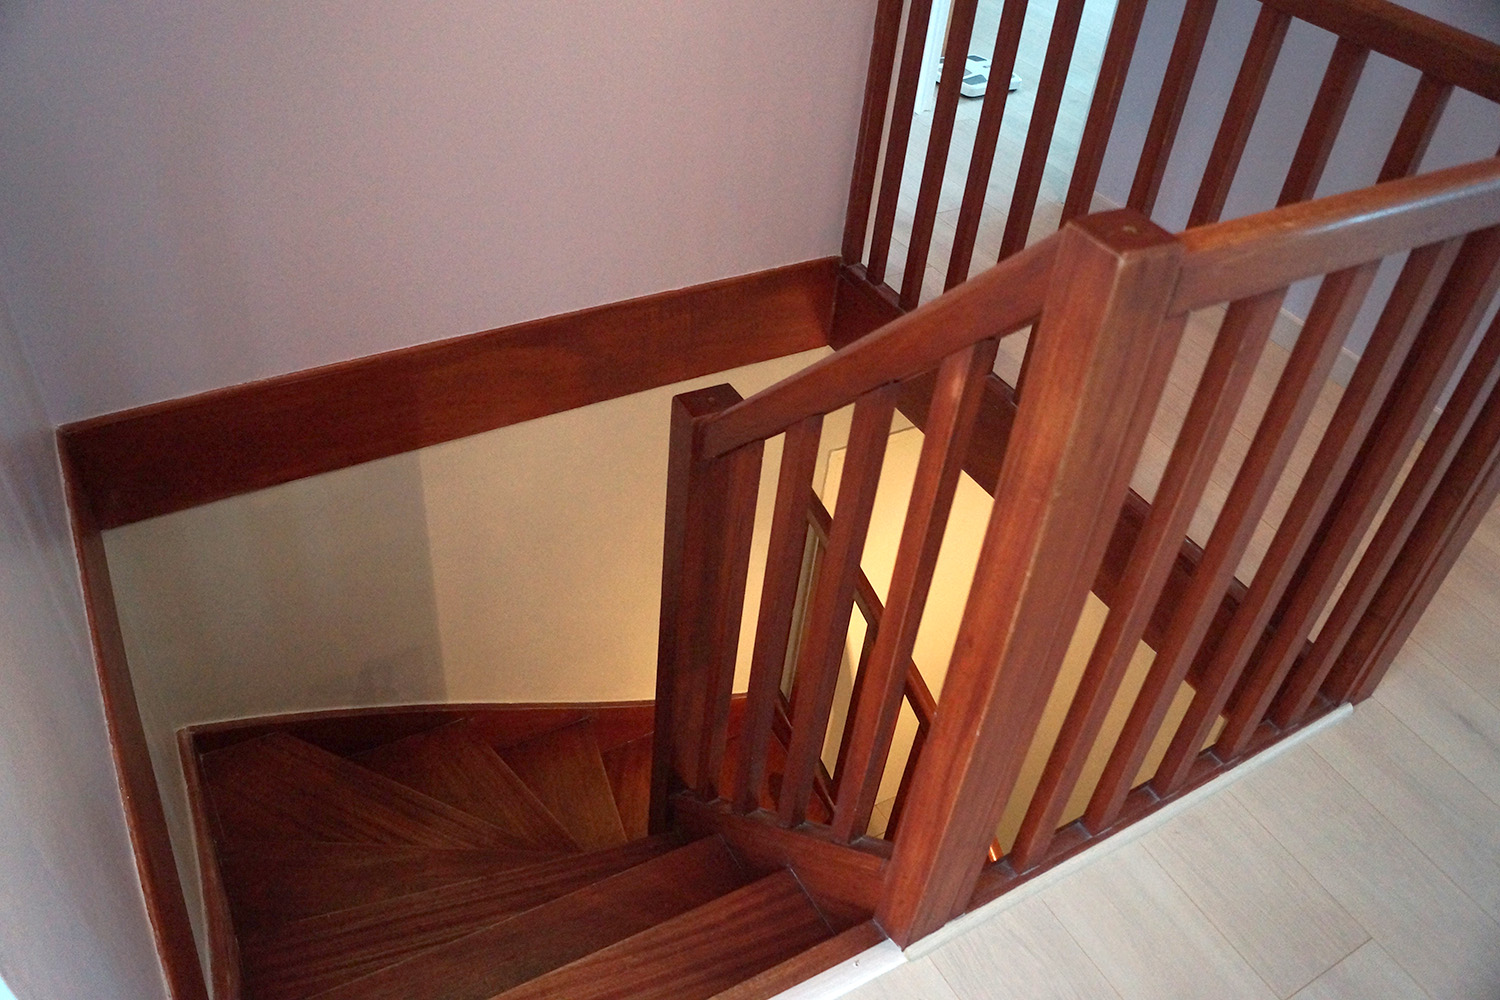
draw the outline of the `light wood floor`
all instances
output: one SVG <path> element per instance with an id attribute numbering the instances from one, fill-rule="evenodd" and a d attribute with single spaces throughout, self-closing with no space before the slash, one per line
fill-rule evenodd
<path id="1" fill-rule="evenodd" d="M 1500 515 L 1499 508 L 1484 523 L 1378 692 L 1351 716 L 1098 862 L 1022 901 L 961 938 L 851 994 L 857 1000 L 943 1000 L 1081 998 L 1295 998 L 1301 1000 L 1500 998 Z"/>

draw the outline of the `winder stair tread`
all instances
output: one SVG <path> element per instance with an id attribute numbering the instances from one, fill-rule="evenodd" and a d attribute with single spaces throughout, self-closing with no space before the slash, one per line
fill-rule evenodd
<path id="1" fill-rule="evenodd" d="M 561 823 L 575 841 L 584 849 L 599 849 L 626 842 L 627 838 L 591 722 L 585 720 L 532 738 L 499 751 L 501 757 Z"/>

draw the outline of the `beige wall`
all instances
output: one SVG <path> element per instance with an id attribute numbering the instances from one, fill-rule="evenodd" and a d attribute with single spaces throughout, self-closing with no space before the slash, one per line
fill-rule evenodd
<path id="1" fill-rule="evenodd" d="M 198 883 L 174 734 L 181 726 L 220 719 L 351 706 L 454 701 L 638 700 L 653 696 L 670 397 L 679 392 L 726 380 L 747 395 L 805 366 L 822 352 L 811 352 L 584 408 L 116 529 L 104 535 L 129 658 L 184 880 L 194 891 Z M 768 518 L 779 446 L 766 454 L 761 520 Z M 758 600 L 759 572 L 753 569 L 748 615 Z M 757 559 L 764 563 L 765 525 L 756 538 Z"/>

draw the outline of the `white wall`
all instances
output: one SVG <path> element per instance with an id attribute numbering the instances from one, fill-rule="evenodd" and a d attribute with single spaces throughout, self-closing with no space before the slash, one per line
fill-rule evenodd
<path id="1" fill-rule="evenodd" d="M 74 1000 L 83 996 L 149 1000 L 166 995 L 138 882 L 106 736 L 102 704 L 95 676 L 51 429 L 0 298 L 0 964 L 0 975 L 21 1000 Z"/>
<path id="2" fill-rule="evenodd" d="M 295 5 L 210 0 L 34 0 L 0 12 L 0 271 L 50 416 L 56 422 L 837 252 L 875 3 L 834 0 L 768 0 L 751 4 L 696 0 L 532 0 L 399 4 L 325 0 Z"/>

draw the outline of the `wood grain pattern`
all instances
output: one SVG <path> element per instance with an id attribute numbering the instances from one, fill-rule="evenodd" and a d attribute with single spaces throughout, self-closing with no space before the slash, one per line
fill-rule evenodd
<path id="1" fill-rule="evenodd" d="M 870 279 L 876 286 L 884 282 L 902 178 L 904 171 L 920 74 L 920 66 L 931 14 L 932 0 L 911 0 L 906 12 L 906 28 L 891 115 L 885 143 L 885 153 L 867 267 Z"/>
<path id="2" fill-rule="evenodd" d="M 406 1000 L 417 995 L 427 1000 L 485 1000 L 592 954 L 739 889 L 749 881 L 721 841 L 711 837 L 676 850 L 474 932 L 432 948 L 316 996 L 320 1000 Z"/>
<path id="3" fill-rule="evenodd" d="M 874 921 L 864 921 L 821 943 L 728 989 L 713 995 L 712 1000 L 770 1000 L 785 991 L 874 947 L 887 938 Z"/>
<path id="4" fill-rule="evenodd" d="M 1188 0 L 1177 32 L 1129 195 L 1126 204 L 1149 217 L 1153 212 L 1163 178 L 1216 8 L 1217 0 Z"/>
<path id="5" fill-rule="evenodd" d="M 236 925 L 251 934 L 297 919 L 359 907 L 460 882 L 466 882 L 507 870 L 540 864 L 556 856 L 543 853 L 497 849 L 437 849 L 407 845 L 346 844 L 305 842 L 272 842 L 222 847 L 218 860 L 228 887 Z"/>
<path id="6" fill-rule="evenodd" d="M 627 838 L 633 840 L 648 835 L 651 780 L 652 742 L 651 737 L 644 737 L 602 752 L 602 758 L 613 795 Z"/>
<path id="7" fill-rule="evenodd" d="M 1115 119 L 1146 8 L 1146 0 L 1120 0 L 1115 9 L 1109 37 L 1101 63 L 1088 116 L 1080 144 L 1061 217 L 1062 224 L 1089 212 Z"/>
<path id="8" fill-rule="evenodd" d="M 242 941 L 248 1000 L 295 1000 L 372 972 L 430 948 L 458 938 L 667 853 L 673 845 L 660 839 L 647 839 L 610 850 L 579 855 L 338 912 L 298 920 Z"/>
<path id="9" fill-rule="evenodd" d="M 640 391 L 826 345 L 838 262 L 830 257 L 256 382 L 75 423 L 60 430 L 60 441 L 75 470 L 79 492 L 103 529 Z"/>
<path id="10" fill-rule="evenodd" d="M 362 766 L 485 821 L 511 834 L 519 845 L 536 850 L 570 851 L 579 847 L 568 832 L 520 777 L 463 721 L 370 750 L 354 759 Z"/>
<path id="11" fill-rule="evenodd" d="M 610 1000 L 627 996 L 635 1000 L 704 1000 L 801 952 L 832 936 L 828 927 L 790 872 L 782 872 L 768 877 L 681 916 L 661 924 L 500 995 L 496 1000 L 550 1000 L 562 996 L 573 1000 Z"/>
<path id="12" fill-rule="evenodd" d="M 557 730 L 501 751 L 504 762 L 524 782 L 579 846 L 586 850 L 596 850 L 624 843 L 627 839 L 598 746 L 587 722 Z"/>
<path id="13" fill-rule="evenodd" d="M 203 756 L 203 764 L 221 843 L 297 840 L 346 843 L 407 844 L 441 848 L 501 848 L 522 846 L 503 830 L 382 776 L 289 736 L 272 734 Z"/>

